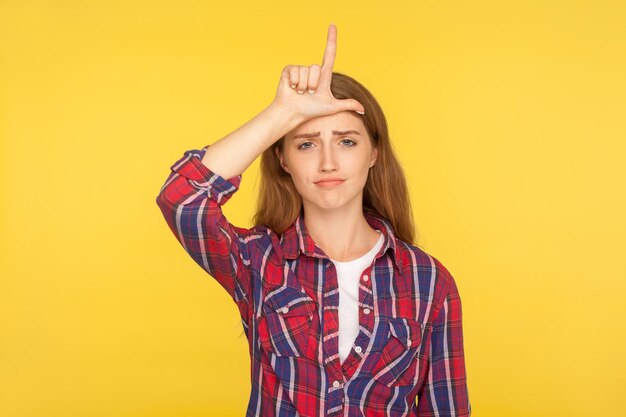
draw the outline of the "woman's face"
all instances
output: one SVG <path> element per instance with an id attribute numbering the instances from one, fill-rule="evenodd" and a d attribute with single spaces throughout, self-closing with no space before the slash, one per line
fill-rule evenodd
<path id="1" fill-rule="evenodd" d="M 280 158 L 282 167 L 290 174 L 296 188 L 302 197 L 304 204 L 312 204 L 322 209 L 336 209 L 358 200 L 358 204 L 362 204 L 362 194 L 370 167 L 374 165 L 377 157 L 377 151 L 373 146 L 362 120 L 351 112 L 344 111 L 335 114 L 312 119 L 300 125 L 285 136 L 282 155 L 277 147 L 277 154 Z M 337 178 L 342 181 L 330 182 L 318 182 L 330 178 Z"/>

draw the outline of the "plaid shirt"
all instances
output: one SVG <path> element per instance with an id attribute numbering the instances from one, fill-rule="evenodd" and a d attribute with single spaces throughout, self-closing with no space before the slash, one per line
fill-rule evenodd
<path id="1" fill-rule="evenodd" d="M 367 223 L 384 234 L 384 243 L 372 263 L 362 273 L 359 285 L 359 333 L 347 358 L 341 363 L 338 352 L 338 312 L 339 296 L 336 270 L 331 260 L 315 243 L 307 232 L 302 211 L 296 221 L 280 236 L 263 225 L 248 229 L 234 226 L 227 221 L 221 208 L 238 189 L 242 176 L 225 179 L 201 163 L 205 149 L 189 150 L 174 165 L 156 200 L 172 232 L 192 259 L 224 288 L 237 305 L 248 340 L 251 359 L 251 391 L 246 416 L 278 417 L 401 416 L 470 416 L 471 409 L 468 396 L 463 346 L 461 300 L 453 277 L 437 259 L 418 248 L 395 238 L 389 222 L 376 214 L 365 212 Z"/>

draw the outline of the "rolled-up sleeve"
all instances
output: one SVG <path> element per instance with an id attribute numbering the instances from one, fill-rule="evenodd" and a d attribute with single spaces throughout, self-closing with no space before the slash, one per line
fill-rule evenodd
<path id="1" fill-rule="evenodd" d="M 218 281 L 236 303 L 247 302 L 250 293 L 249 248 L 248 242 L 253 230 L 234 226 L 227 220 L 222 211 L 222 207 L 239 188 L 242 175 L 227 179 L 213 172 L 201 162 L 207 147 L 200 150 L 189 150 L 175 163 L 170 167 L 171 172 L 157 196 L 156 201 L 169 227 L 182 246 L 195 262 Z"/>
<path id="2" fill-rule="evenodd" d="M 460 296 L 454 280 L 447 270 L 439 264 L 441 273 L 446 281 L 444 298 L 436 316 L 433 320 L 432 334 L 426 379 L 421 392 L 418 393 L 418 416 L 423 417 L 464 417 L 472 415 L 467 384 L 463 337 L 462 322 L 462 309 Z"/>

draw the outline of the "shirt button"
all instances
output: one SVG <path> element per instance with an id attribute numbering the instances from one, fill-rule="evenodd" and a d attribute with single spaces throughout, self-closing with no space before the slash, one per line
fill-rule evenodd
<path id="1" fill-rule="evenodd" d="M 412 342 L 411 344 L 411 340 L 408 340 L 407 342 L 407 346 L 411 346 Z"/>
<path id="2" fill-rule="evenodd" d="M 339 387 L 341 386 L 341 382 L 337 380 L 333 382 L 333 386 L 335 387 Z"/>
<path id="3" fill-rule="evenodd" d="M 368 314 L 370 313 L 370 309 L 366 308 L 363 310 L 364 314 Z"/>
<path id="4" fill-rule="evenodd" d="M 289 308 L 287 307 L 285 307 L 281 309 L 282 313 L 287 313 L 289 310 Z"/>
<path id="5" fill-rule="evenodd" d="M 360 346 L 356 346 L 355 349 L 355 350 L 357 353 L 361 353 L 362 349 Z"/>
<path id="6" fill-rule="evenodd" d="M 368 275 L 364 275 L 363 278 L 364 281 L 367 281 L 369 279 Z"/>

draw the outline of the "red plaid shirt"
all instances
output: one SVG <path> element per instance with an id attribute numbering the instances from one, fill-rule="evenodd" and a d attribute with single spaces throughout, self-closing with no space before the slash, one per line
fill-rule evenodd
<path id="1" fill-rule="evenodd" d="M 200 163 L 206 149 L 188 151 L 171 168 L 171 172 L 157 198 L 157 202 L 173 234 L 196 263 L 220 283 L 237 305 L 248 340 L 251 359 L 251 391 L 246 416 L 279 417 L 296 416 L 319 417 L 360 416 L 470 416 L 471 410 L 467 390 L 463 345 L 461 300 L 453 277 L 437 259 L 421 250 L 396 238 L 387 220 L 373 213 L 365 212 L 368 223 L 384 235 L 384 243 L 372 263 L 362 273 L 359 285 L 359 332 L 349 356 L 341 364 L 338 352 L 338 315 L 339 295 L 336 269 L 328 257 L 315 243 L 307 232 L 302 214 L 281 236 L 263 225 L 247 229 L 230 224 L 220 209 L 238 189 L 242 175 L 227 180 Z"/>

